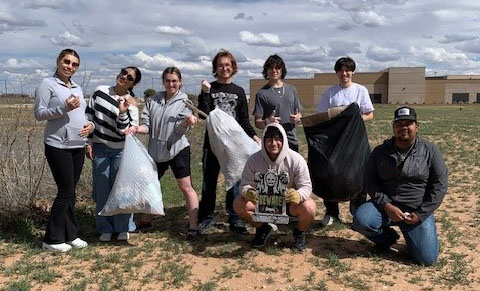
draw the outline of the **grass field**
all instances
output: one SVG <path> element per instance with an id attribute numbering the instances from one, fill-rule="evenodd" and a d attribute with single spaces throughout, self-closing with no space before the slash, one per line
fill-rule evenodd
<path id="1" fill-rule="evenodd" d="M 403 238 L 394 247 L 395 251 L 378 257 L 370 253 L 371 244 L 359 234 L 350 229 L 351 217 L 346 203 L 341 204 L 341 215 L 343 222 L 324 228 L 317 223 L 324 215 L 323 201 L 317 197 L 318 213 L 308 237 L 308 251 L 302 254 L 292 252 L 289 247 L 293 240 L 288 228 L 283 228 L 271 237 L 269 246 L 263 251 L 251 249 L 250 244 L 254 230 L 249 228 L 250 234 L 242 236 L 229 233 L 224 208 L 224 188 L 220 177 L 217 193 L 218 197 L 215 228 L 205 235 L 193 246 L 186 245 L 183 241 L 187 225 L 187 218 L 183 200 L 172 174 L 168 172 L 161 182 L 167 216 L 155 218 L 153 231 L 133 235 L 129 243 L 99 243 L 95 232 L 92 201 L 90 197 L 91 181 L 91 164 L 86 161 L 78 191 L 77 211 L 80 227 L 80 236 L 91 244 L 87 249 L 72 251 L 66 254 L 54 254 L 43 252 L 40 248 L 49 208 L 54 196 L 55 188 L 48 166 L 44 165 L 42 137 L 44 123 L 34 122 L 31 105 L 21 105 L 3 101 L 0 105 L 0 117 L 4 130 L 0 132 L 0 210 L 2 218 L 0 236 L 0 290 L 227 290 L 263 289 L 274 290 L 480 290 L 480 248 L 478 244 L 480 216 L 480 106 L 433 106 L 415 105 L 420 123 L 420 135 L 440 146 L 449 170 L 449 191 L 443 203 L 436 213 L 438 231 L 441 243 L 440 259 L 435 266 L 424 268 L 415 265 L 410 261 Z M 375 120 L 367 124 L 371 147 L 376 146 L 391 135 L 391 121 L 395 105 L 376 105 Z M 192 147 L 192 176 L 195 188 L 201 191 L 201 161 L 204 127 L 203 123 L 188 134 Z M 307 150 L 302 127 L 297 130 L 301 144 L 300 151 L 306 158 Z M 309 108 L 304 115 L 314 112 Z"/>

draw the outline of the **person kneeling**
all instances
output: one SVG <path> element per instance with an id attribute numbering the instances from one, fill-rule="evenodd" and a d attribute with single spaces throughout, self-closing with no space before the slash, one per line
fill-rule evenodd
<path id="1" fill-rule="evenodd" d="M 234 209 L 236 213 L 251 225 L 256 227 L 256 232 L 253 242 L 253 246 L 257 248 L 265 246 L 268 238 L 272 232 L 278 230 L 275 224 L 257 222 L 253 221 L 253 216 L 258 197 L 257 192 L 257 182 L 259 175 L 264 175 L 268 172 L 274 172 L 275 180 L 268 181 L 262 186 L 266 188 L 272 187 L 271 191 L 279 191 L 280 187 L 285 187 L 285 200 L 287 204 L 287 211 L 290 216 L 296 216 L 298 219 L 298 226 L 293 230 L 294 240 L 293 249 L 300 251 L 305 251 L 306 247 L 305 232 L 313 221 L 316 213 L 316 205 L 311 197 L 312 189 L 310 177 L 306 161 L 301 155 L 290 149 L 287 142 L 284 143 L 287 139 L 285 131 L 281 125 L 276 123 L 271 123 L 265 129 L 262 144 L 262 149 L 258 152 L 254 154 L 248 159 L 242 174 L 240 190 L 242 194 L 235 199 L 234 204 Z M 288 182 L 285 181 L 286 185 L 281 186 L 278 177 L 288 176 Z"/>
<path id="2" fill-rule="evenodd" d="M 353 220 L 353 229 L 363 234 L 370 240 L 375 243 L 374 249 L 376 253 L 387 251 L 398 240 L 399 235 L 390 225 L 398 225 L 406 241 L 409 251 L 417 263 L 424 265 L 433 265 L 438 259 L 439 247 L 435 224 L 434 211 L 440 206 L 447 191 L 448 181 L 448 171 L 438 147 L 417 135 L 419 127 L 415 110 L 409 107 L 402 107 L 395 110 L 393 124 L 393 137 L 375 148 L 368 161 L 365 175 L 366 179 L 366 189 L 372 199 L 362 205 L 356 210 Z"/>

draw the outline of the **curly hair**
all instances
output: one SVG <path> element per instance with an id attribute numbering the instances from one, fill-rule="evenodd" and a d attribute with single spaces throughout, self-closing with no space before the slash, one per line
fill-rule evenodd
<path id="1" fill-rule="evenodd" d="M 262 72 L 265 79 L 268 80 L 268 75 L 267 73 L 268 69 L 273 68 L 280 68 L 282 71 L 281 79 L 284 79 L 287 73 L 287 70 L 284 62 L 282 58 L 276 54 L 269 56 L 265 62 L 263 68 L 263 72 Z"/>

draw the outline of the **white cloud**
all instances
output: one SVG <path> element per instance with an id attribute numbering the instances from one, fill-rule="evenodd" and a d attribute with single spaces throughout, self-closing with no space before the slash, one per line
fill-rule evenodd
<path id="1" fill-rule="evenodd" d="M 213 54 L 213 51 L 207 44 L 204 40 L 198 37 L 191 37 L 181 40 L 172 40 L 170 47 L 173 51 L 186 54 L 190 59 L 197 59 L 201 56 L 209 55 Z"/>
<path id="2" fill-rule="evenodd" d="M 443 62 L 457 61 L 466 62 L 468 59 L 466 55 L 462 53 L 455 53 L 445 50 L 445 48 L 425 47 L 417 48 L 413 46 L 410 50 L 410 52 L 417 56 L 423 57 L 426 61 L 442 63 Z"/>
<path id="3" fill-rule="evenodd" d="M 339 40 L 335 41 L 329 42 L 330 49 L 329 52 L 329 56 L 335 57 L 348 55 L 351 53 L 361 53 L 360 44 L 356 42 L 352 42 L 343 40 Z"/>
<path id="4" fill-rule="evenodd" d="M 158 26 L 154 28 L 154 32 L 166 34 L 179 35 L 191 35 L 193 32 L 189 30 L 176 26 Z"/>
<path id="5" fill-rule="evenodd" d="M 302 66 L 303 67 L 298 67 L 291 69 L 288 70 L 288 76 L 291 77 L 311 78 L 316 73 L 322 73 L 320 72 L 322 71 L 317 68 Z"/>
<path id="6" fill-rule="evenodd" d="M 480 54 L 480 39 L 477 38 L 477 39 L 470 41 L 465 42 L 461 44 L 455 46 L 455 48 L 460 50 L 466 53 L 479 54 Z"/>
<path id="7" fill-rule="evenodd" d="M 242 31 L 239 33 L 241 41 L 249 45 L 255 46 L 259 46 L 276 47 L 285 46 L 285 45 L 281 43 L 279 36 L 277 34 L 265 33 L 259 33 L 255 34 L 249 31 Z"/>
<path id="8" fill-rule="evenodd" d="M 67 29 L 65 32 L 61 34 L 56 37 L 51 37 L 50 40 L 51 43 L 58 46 L 75 46 L 88 47 L 92 45 L 92 43 L 87 41 L 82 40 L 81 38 L 73 34 L 71 34 Z"/>
<path id="9" fill-rule="evenodd" d="M 288 54 L 311 54 L 316 52 L 320 49 L 317 47 L 310 47 L 304 44 L 296 44 L 288 48 L 286 48 L 284 52 Z"/>
<path id="10" fill-rule="evenodd" d="M 84 33 L 85 33 L 87 27 L 88 26 L 84 24 L 77 20 L 73 20 L 75 21 L 72 21 L 72 26 L 76 28 L 79 32 L 83 34 Z"/>
<path id="11" fill-rule="evenodd" d="M 135 59 L 143 65 L 141 66 L 148 69 L 157 70 L 162 70 L 169 66 L 174 66 L 178 67 L 181 71 L 201 71 L 207 69 L 202 65 L 197 63 L 189 62 L 185 62 L 179 61 L 167 56 L 160 54 L 156 54 L 151 56 L 141 51 L 131 57 Z"/>
<path id="12" fill-rule="evenodd" d="M 446 44 L 448 43 L 452 43 L 461 42 L 465 41 L 478 39 L 478 36 L 472 35 L 457 34 L 453 33 L 455 34 L 446 34 L 443 39 L 442 39 L 437 42 Z"/>
<path id="13" fill-rule="evenodd" d="M 441 21 L 449 22 L 452 21 L 458 20 L 458 19 L 463 16 L 456 11 L 448 9 L 450 10 L 436 10 L 431 13 Z"/>
<path id="14" fill-rule="evenodd" d="M 263 65 L 265 61 L 264 59 L 249 59 L 239 64 L 239 69 L 251 71 L 258 72 L 260 75 L 263 69 Z"/>
<path id="15" fill-rule="evenodd" d="M 392 61 L 400 59 L 401 57 L 400 51 L 398 49 L 382 47 L 374 45 L 372 45 L 367 49 L 366 54 L 367 57 L 373 60 L 380 62 Z"/>
<path id="16" fill-rule="evenodd" d="M 280 53 L 285 55 L 284 56 L 285 61 L 292 62 L 292 64 L 296 64 L 293 62 L 298 62 L 300 66 L 304 66 L 299 63 L 316 63 L 325 61 L 330 59 L 327 50 L 323 47 L 311 47 L 304 44 L 296 44 L 291 47 L 287 48 Z"/>
<path id="17" fill-rule="evenodd" d="M 60 0 L 28 0 L 24 5 L 25 8 L 36 9 L 43 8 L 47 8 L 56 9 L 60 8 L 62 1 Z"/>
<path id="18" fill-rule="evenodd" d="M 383 16 L 377 14 L 377 13 L 373 11 L 363 12 L 365 11 L 362 11 L 352 14 L 352 19 L 358 24 L 363 25 L 369 27 L 375 27 L 382 26 L 386 24 L 386 18 Z"/>
<path id="19" fill-rule="evenodd" d="M 309 0 L 310 3 L 316 4 L 322 7 L 331 8 L 332 7 L 352 12 L 365 11 L 371 10 L 378 6 L 384 5 L 386 4 L 399 6 L 400 5 L 404 5 L 408 0 Z"/>
<path id="20" fill-rule="evenodd" d="M 7 60 L 1 65 L 1 66 L 6 69 L 36 69 L 43 66 L 37 61 L 33 60 L 29 60 L 21 59 L 23 60 L 18 60 L 15 58 L 11 58 Z"/>
<path id="21" fill-rule="evenodd" d="M 47 23 L 43 20 L 34 20 L 28 19 L 23 16 L 18 16 L 14 15 L 4 12 L 0 12 L 0 34 L 11 31 L 16 32 L 28 29 L 28 28 L 41 27 L 45 27 Z"/>
<path id="22" fill-rule="evenodd" d="M 479 17 L 477 12 L 480 4 L 470 0 L 452 1 L 356 0 L 276 1 L 272 10 L 272 0 L 238 1 L 233 5 L 219 5 L 220 1 L 197 1 L 177 0 L 165 5 L 164 1 L 128 1 L 117 7 L 107 0 L 52 1 L 12 0 L 0 0 L 0 42 L 5 45 L 0 45 L 0 79 L 5 77 L 3 71 L 8 71 L 28 76 L 34 74 L 34 66 L 39 64 L 38 68 L 53 69 L 55 56 L 62 47 L 77 47 L 82 59 L 81 72 L 86 68 L 92 71 L 89 94 L 95 80 L 103 84 L 110 84 L 122 66 L 135 65 L 140 66 L 146 79 L 135 90 L 141 93 L 146 85 L 160 89 L 159 75 L 167 65 L 176 65 L 182 69 L 185 84 L 192 88 L 199 85 L 201 78 L 212 79 L 211 60 L 219 48 L 226 48 L 236 56 L 240 71 L 235 76 L 235 83 L 248 87 L 248 76 L 259 76 L 267 56 L 277 53 L 286 61 L 289 77 L 304 77 L 317 70 L 332 72 L 335 60 L 346 55 L 353 57 L 362 71 L 381 70 L 389 66 L 423 66 L 434 71 L 449 74 L 461 74 L 465 72 L 480 72 L 480 41 L 472 36 L 478 36 Z M 26 9 L 25 2 L 31 6 L 46 7 L 39 9 Z M 130 21 L 127 15 L 143 15 Z M 154 30 L 157 25 L 164 26 L 157 34 Z M 409 46 L 417 49 L 413 52 L 408 50 Z"/>

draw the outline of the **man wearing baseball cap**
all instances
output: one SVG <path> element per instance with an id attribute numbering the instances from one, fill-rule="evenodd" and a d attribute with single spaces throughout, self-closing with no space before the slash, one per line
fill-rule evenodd
<path id="1" fill-rule="evenodd" d="M 405 239 L 410 253 L 416 262 L 422 265 L 431 265 L 436 262 L 439 250 L 433 212 L 440 206 L 447 191 L 447 168 L 440 152 L 436 146 L 417 135 L 419 127 L 415 110 L 409 107 L 401 107 L 394 111 L 393 128 L 393 137 L 389 139 L 374 149 L 369 159 L 365 174 L 366 192 L 371 196 L 371 200 L 359 207 L 355 213 L 353 221 L 353 228 L 375 243 L 374 252 L 386 252 L 398 240 L 399 235 L 391 226 L 395 225 L 399 227 Z"/>

